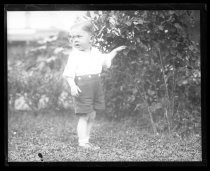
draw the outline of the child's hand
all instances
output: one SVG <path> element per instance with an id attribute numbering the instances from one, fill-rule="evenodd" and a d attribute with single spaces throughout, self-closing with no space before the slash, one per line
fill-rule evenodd
<path id="1" fill-rule="evenodd" d="M 128 46 L 120 46 L 116 48 L 112 51 L 118 52 L 126 48 Z"/>
<path id="2" fill-rule="evenodd" d="M 74 96 L 78 96 L 80 91 L 81 92 L 82 92 L 78 86 L 76 85 L 72 86 L 71 87 L 71 95 Z"/>

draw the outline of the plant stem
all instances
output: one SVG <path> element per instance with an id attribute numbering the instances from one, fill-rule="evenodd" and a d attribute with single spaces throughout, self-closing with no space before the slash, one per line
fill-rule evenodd
<path id="1" fill-rule="evenodd" d="M 160 59 L 161 65 L 163 76 L 165 88 L 166 95 L 168 100 L 166 101 L 170 103 L 170 100 L 168 90 L 167 83 L 166 85 L 165 73 L 163 65 L 162 58 L 160 53 L 160 49 L 158 49 L 158 51 Z M 170 124 L 170 120 L 168 115 L 168 111 L 170 111 L 170 104 L 167 103 L 166 112 L 165 112 L 168 124 L 169 135 L 170 133 L 171 128 L 169 127 L 171 127 Z"/>
<path id="2" fill-rule="evenodd" d="M 174 97 L 176 84 L 175 86 L 175 77 L 174 79 L 175 75 L 174 72 L 175 68 L 174 68 L 173 69 L 173 81 L 172 94 L 172 99 L 173 97 L 172 104 L 172 110 L 171 114 L 174 115 L 174 107 L 175 99 L 174 101 L 175 98 Z M 174 57 L 173 58 L 173 67 L 174 67 Z"/>
<path id="3" fill-rule="evenodd" d="M 144 98 L 142 98 L 147 107 L 149 115 L 153 130 L 154 133 L 157 134 L 157 130 L 155 124 L 153 120 L 152 114 L 150 110 L 149 105 L 146 99 L 144 86 L 142 86 L 144 94 L 144 95 L 143 97 L 140 90 L 140 95 Z"/>

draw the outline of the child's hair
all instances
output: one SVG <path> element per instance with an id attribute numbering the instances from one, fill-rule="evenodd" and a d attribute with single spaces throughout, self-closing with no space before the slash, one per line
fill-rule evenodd
<path id="1" fill-rule="evenodd" d="M 71 30 L 74 28 L 80 28 L 89 33 L 93 36 L 94 34 L 93 23 L 92 25 L 91 21 L 82 21 L 84 22 L 79 22 L 74 24 L 70 29 L 70 33 L 71 35 Z"/>

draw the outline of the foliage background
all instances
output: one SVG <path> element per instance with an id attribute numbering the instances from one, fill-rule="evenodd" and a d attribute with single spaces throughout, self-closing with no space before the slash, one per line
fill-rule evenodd
<path id="1" fill-rule="evenodd" d="M 87 17 L 93 21 L 95 28 L 95 44 L 101 51 L 106 53 L 118 46 L 125 44 L 128 48 L 118 55 L 113 61 L 110 69 L 104 68 L 102 75 L 104 85 L 106 100 L 106 118 L 120 120 L 126 117 L 146 116 L 151 123 L 151 127 L 155 134 L 175 132 L 181 136 L 188 136 L 192 134 L 200 134 L 201 122 L 201 98 L 200 87 L 201 83 L 200 62 L 200 12 L 193 10 L 164 10 L 154 11 L 151 10 L 147 11 L 87 11 Z M 46 110 L 50 109 L 57 110 L 72 109 L 72 103 L 68 85 L 61 75 L 65 66 L 68 56 L 68 52 L 71 48 L 68 42 L 68 34 L 64 32 L 60 32 L 59 34 L 42 41 L 33 41 L 22 45 L 20 49 L 25 48 L 20 55 L 11 52 L 12 42 L 8 42 L 8 104 L 9 111 L 13 110 L 17 110 L 17 106 L 22 104 L 17 99 L 23 98 L 26 105 L 25 110 L 32 110 L 37 116 L 40 110 Z"/>

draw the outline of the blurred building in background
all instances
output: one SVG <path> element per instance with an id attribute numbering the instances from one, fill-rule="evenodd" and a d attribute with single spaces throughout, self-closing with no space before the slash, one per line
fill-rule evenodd
<path id="1" fill-rule="evenodd" d="M 7 11 L 7 22 L 6 26 L 7 34 L 7 57 L 8 65 L 14 63 L 17 59 L 21 59 L 22 57 L 26 56 L 26 52 L 34 47 L 31 47 L 30 42 L 34 41 L 37 42 L 44 42 L 50 38 L 55 36 L 62 32 L 67 32 L 72 24 L 76 21 L 78 17 L 82 16 L 87 12 L 83 11 Z"/>
<path id="2" fill-rule="evenodd" d="M 84 11 L 8 11 L 7 14 L 7 39 L 10 43 L 12 41 L 23 42 L 27 41 L 43 39 L 56 34 L 60 31 L 68 31 L 69 27 L 70 27 L 78 16 L 82 15 L 86 12 Z"/>

